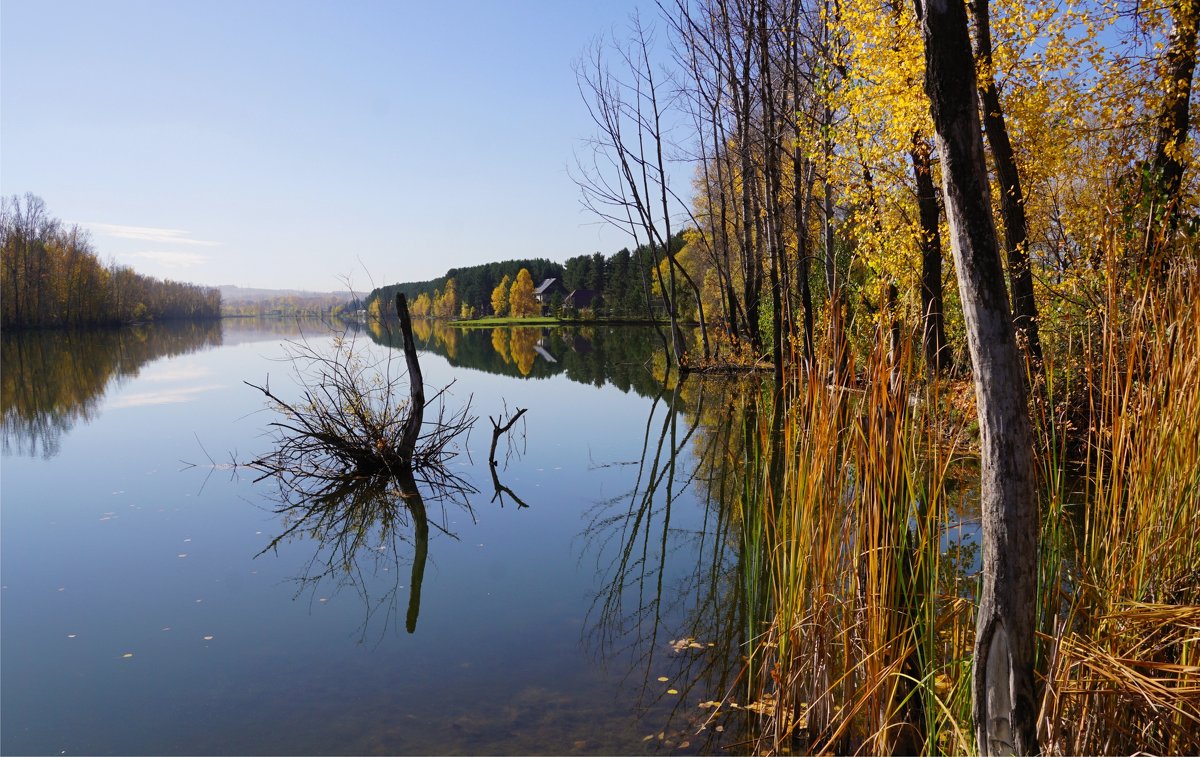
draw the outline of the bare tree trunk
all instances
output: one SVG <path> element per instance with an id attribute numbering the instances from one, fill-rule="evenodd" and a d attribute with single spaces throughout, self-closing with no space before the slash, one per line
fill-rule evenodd
<path id="1" fill-rule="evenodd" d="M 978 91 L 983 107 L 983 119 L 987 138 L 993 157 L 1001 191 L 1001 214 L 1004 222 L 1005 242 L 1012 293 L 1013 320 L 1019 338 L 1033 360 L 1040 363 L 1042 356 L 1037 320 L 1037 309 L 1028 252 L 1028 227 L 1023 195 L 1014 152 L 1009 136 L 992 69 L 992 51 L 988 0 L 972 0 L 972 9 L 976 24 L 977 58 L 987 76 Z"/>
<path id="2" fill-rule="evenodd" d="M 1033 666 L 1038 520 L 1023 362 L 1016 343 L 990 205 L 986 167 L 976 103 L 976 85 L 964 0 L 916 0 L 926 55 L 926 91 L 929 96 L 942 168 L 943 186 L 972 363 L 982 444 L 981 502 L 983 533 L 983 582 L 977 624 L 973 671 L 973 713 L 980 754 L 1035 754 L 1038 750 L 1036 727 L 1037 703 Z"/>
<path id="3" fill-rule="evenodd" d="M 923 332 L 923 350 L 928 373 L 931 377 L 947 368 L 950 362 L 950 352 L 946 337 L 944 318 L 944 304 L 942 280 L 942 256 L 936 188 L 933 181 L 929 146 L 924 138 L 914 132 L 913 139 L 913 148 L 910 154 L 914 171 L 921 228 L 920 246 L 922 254 L 921 297 Z"/>
<path id="4" fill-rule="evenodd" d="M 404 293 L 397 292 L 396 305 L 401 330 L 410 388 L 410 403 L 409 412 L 400 441 L 400 453 L 403 459 L 411 459 L 415 450 L 422 424 L 425 399 L 422 373 L 417 356 L 410 317 Z"/>

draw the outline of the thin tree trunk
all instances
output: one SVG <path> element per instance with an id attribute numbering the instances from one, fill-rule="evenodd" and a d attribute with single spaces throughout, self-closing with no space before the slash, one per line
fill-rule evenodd
<path id="1" fill-rule="evenodd" d="M 942 166 L 943 186 L 972 363 L 982 445 L 981 503 L 983 532 L 983 580 L 977 624 L 972 683 L 974 725 L 980 754 L 1035 754 L 1038 750 L 1036 727 L 1037 701 L 1033 667 L 1038 519 L 1023 361 L 1017 347 L 991 211 L 986 170 L 976 102 L 976 82 L 963 0 L 916 0 L 925 45 L 926 81 Z"/>
<path id="2" fill-rule="evenodd" d="M 924 138 L 914 132 L 911 156 L 914 172 L 921 228 L 920 244 L 922 257 L 921 288 L 921 298 L 923 333 L 923 349 L 928 374 L 932 376 L 940 373 L 950 365 L 950 352 L 945 333 L 942 275 L 942 254 L 939 223 L 939 212 L 935 185 L 933 181 L 929 146 Z"/>
<path id="3" fill-rule="evenodd" d="M 988 0 L 972 0 L 972 9 L 976 24 L 977 58 L 986 75 L 978 90 L 983 107 L 983 123 L 995 164 L 1001 191 L 1001 211 L 1005 232 L 1005 245 L 1011 282 L 1013 318 L 1018 336 L 1032 358 L 1040 364 L 1042 356 L 1037 320 L 1038 316 L 1028 252 L 1028 227 L 1023 195 L 1015 158 L 992 69 L 992 51 Z"/>

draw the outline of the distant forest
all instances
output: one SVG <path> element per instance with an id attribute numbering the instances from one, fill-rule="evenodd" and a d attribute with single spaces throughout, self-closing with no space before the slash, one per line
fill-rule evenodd
<path id="1" fill-rule="evenodd" d="M 221 313 L 221 300 L 218 290 L 141 275 L 128 267 L 102 264 L 85 230 L 64 224 L 48 214 L 44 201 L 30 193 L 22 199 L 16 196 L 0 199 L 0 329 L 118 324 L 173 319 L 219 318 Z"/>
<path id="2" fill-rule="evenodd" d="M 398 283 L 378 288 L 369 293 L 365 302 L 366 308 L 378 302 L 380 312 L 391 313 L 395 295 L 402 291 L 411 304 L 424 294 L 436 302 L 446 289 L 448 282 L 453 281 L 460 307 L 453 308 L 456 315 L 464 304 L 478 317 L 493 315 L 491 300 L 493 291 L 505 276 L 514 279 L 522 268 L 528 270 L 536 287 L 549 278 L 561 278 L 564 294 L 581 288 L 597 292 L 599 299 L 593 309 L 595 316 L 646 317 L 651 313 L 649 305 L 658 301 L 653 280 L 655 268 L 666 256 L 654 253 L 645 245 L 634 250 L 624 249 L 607 257 L 600 252 L 572 257 L 561 264 L 545 259 L 510 260 L 448 270 L 444 276 L 428 281 Z M 676 252 L 684 246 L 683 234 L 672 238 L 672 251 Z"/>

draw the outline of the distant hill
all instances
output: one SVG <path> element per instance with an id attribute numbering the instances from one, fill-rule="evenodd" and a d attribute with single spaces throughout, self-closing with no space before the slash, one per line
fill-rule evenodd
<path id="1" fill-rule="evenodd" d="M 295 298 L 305 300 L 313 299 L 322 300 L 336 299 L 341 302 L 348 302 L 355 297 L 350 291 L 331 292 L 316 292 L 300 290 L 247 288 L 233 285 L 222 285 L 218 287 L 223 301 L 231 303 L 238 302 L 272 300 L 278 298 Z"/>
<path id="2" fill-rule="evenodd" d="M 317 316 L 336 313 L 347 309 L 353 310 L 362 306 L 350 291 L 332 292 L 316 292 L 286 289 L 245 288 L 232 285 L 218 286 L 221 296 L 221 311 L 224 316 Z"/>

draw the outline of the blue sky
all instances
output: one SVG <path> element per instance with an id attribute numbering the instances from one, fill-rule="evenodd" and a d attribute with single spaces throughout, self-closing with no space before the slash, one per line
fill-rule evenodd
<path id="1" fill-rule="evenodd" d="M 520 257 L 559 259 L 600 250 L 609 254 L 630 241 L 583 212 L 567 169 L 592 129 L 576 87 L 572 64 L 598 35 L 623 27 L 638 0 L 505 2 L 309 2 L 201 0 L 106 1 L 4 0 L 0 7 L 0 190 L 5 195 L 33 193 L 44 199 L 52 216 L 90 228 L 98 253 L 151 275 L 205 284 L 333 290 L 349 275 L 355 288 L 436 277 L 450 267 Z"/>

